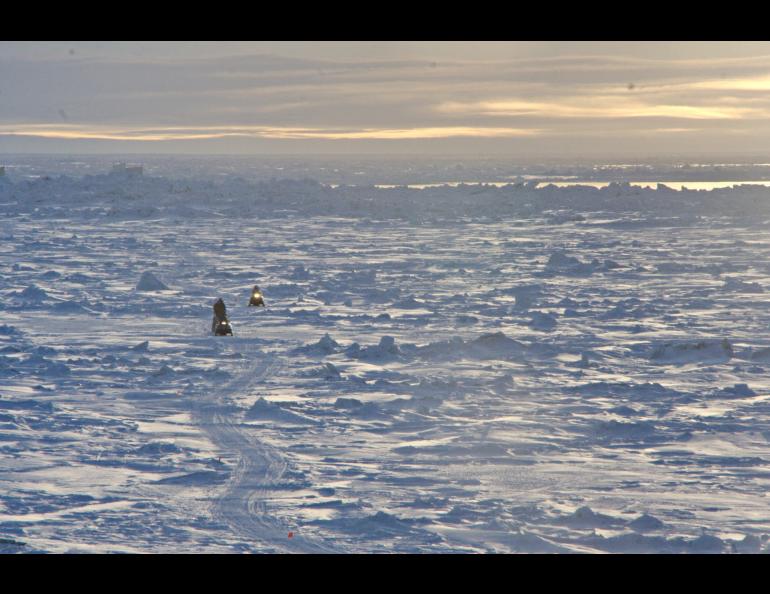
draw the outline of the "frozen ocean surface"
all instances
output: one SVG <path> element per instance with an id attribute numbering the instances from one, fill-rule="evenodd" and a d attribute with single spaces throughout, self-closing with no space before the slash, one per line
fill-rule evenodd
<path id="1" fill-rule="evenodd" d="M 365 186 L 219 175 L 104 175 L 92 170 L 43 173 L 41 161 L 34 176 L 10 165 L 0 189 L 0 552 L 762 552 L 770 549 L 767 491 L 770 480 L 770 257 L 770 188 L 747 186 L 701 191 L 641 188 L 616 181 L 603 188 L 542 186 L 537 178 L 504 185 L 375 188 L 371 174 Z M 211 304 L 224 297 L 235 336 L 210 336 Z M 267 308 L 247 308 L 252 285 L 262 287 Z"/>

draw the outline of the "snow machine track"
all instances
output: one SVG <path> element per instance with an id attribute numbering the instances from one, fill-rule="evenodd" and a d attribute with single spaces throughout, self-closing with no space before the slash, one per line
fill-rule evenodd
<path id="1" fill-rule="evenodd" d="M 264 500 L 268 489 L 279 482 L 289 465 L 278 450 L 257 440 L 224 409 L 223 404 L 229 394 L 245 392 L 277 372 L 282 366 L 280 360 L 274 358 L 256 360 L 243 372 L 212 393 L 196 407 L 197 420 L 216 446 L 227 452 L 238 456 L 238 462 L 223 492 L 212 505 L 212 513 L 216 519 L 228 525 L 236 533 L 251 541 L 256 541 L 267 546 L 269 552 L 288 553 L 338 553 L 332 546 L 295 534 L 292 540 L 288 538 L 289 527 L 278 518 L 270 515 Z"/>

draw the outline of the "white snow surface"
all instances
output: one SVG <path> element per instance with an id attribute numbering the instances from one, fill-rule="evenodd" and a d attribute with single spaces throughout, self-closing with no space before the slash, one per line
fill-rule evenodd
<path id="1" fill-rule="evenodd" d="M 15 180 L 12 169 L 0 189 L 0 552 L 533 552 L 756 553 L 770 550 L 766 492 L 770 473 L 770 296 L 770 189 L 751 186 L 697 193 L 642 189 L 614 183 L 607 188 L 535 188 L 533 184 L 384 189 L 322 185 L 310 180 L 245 181 L 224 176 L 201 181 L 149 175 L 131 180 L 99 175 Z M 210 336 L 211 304 L 223 296 L 234 328 L 234 337 Z M 261 286 L 267 308 L 246 307 L 253 285 Z"/>

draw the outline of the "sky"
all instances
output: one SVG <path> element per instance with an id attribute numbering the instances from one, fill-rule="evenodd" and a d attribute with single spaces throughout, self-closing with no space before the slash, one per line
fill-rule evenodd
<path id="1" fill-rule="evenodd" d="M 677 155 L 740 156 L 770 154 L 770 42 L 64 42 L 0 42 L 0 153 L 89 153 L 503 155 L 513 157 L 615 157 L 658 158 Z"/>

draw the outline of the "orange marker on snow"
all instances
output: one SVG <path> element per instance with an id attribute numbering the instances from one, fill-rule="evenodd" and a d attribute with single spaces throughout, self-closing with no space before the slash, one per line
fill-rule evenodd
<path id="1" fill-rule="evenodd" d="M 288 538 L 293 538 L 294 534 L 294 533 L 290 531 L 289 533 L 288 531 Z"/>

